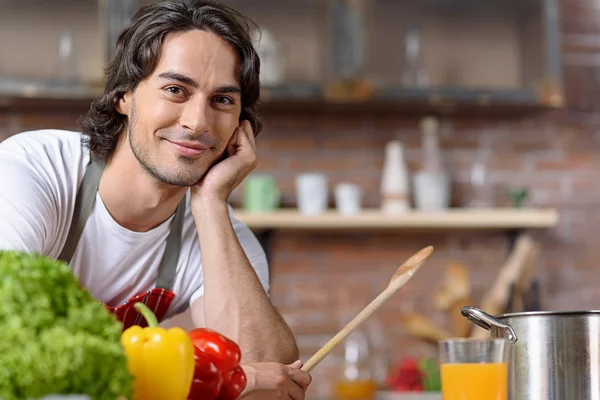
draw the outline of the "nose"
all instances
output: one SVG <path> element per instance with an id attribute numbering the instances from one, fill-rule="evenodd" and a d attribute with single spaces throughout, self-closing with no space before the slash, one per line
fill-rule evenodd
<path id="1" fill-rule="evenodd" d="M 212 113 L 207 100 L 199 97 L 195 99 L 187 101 L 184 106 L 180 118 L 180 123 L 182 127 L 196 134 L 201 134 L 206 132 L 209 130 Z"/>

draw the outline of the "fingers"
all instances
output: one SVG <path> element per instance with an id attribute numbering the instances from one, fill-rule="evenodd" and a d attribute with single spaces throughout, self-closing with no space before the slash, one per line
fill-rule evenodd
<path id="1" fill-rule="evenodd" d="M 240 126 L 245 133 L 252 147 L 256 150 L 256 146 L 255 137 L 252 127 L 249 121 L 248 120 L 244 120 L 240 125 Z"/>
<path id="2" fill-rule="evenodd" d="M 280 398 L 288 400 L 306 400 L 306 391 L 312 379 L 308 373 L 299 369 L 304 364 L 300 359 L 292 364 L 286 365 L 275 363 L 257 363 L 258 369 L 247 364 L 244 365 L 244 372 L 248 371 L 247 375 L 249 382 L 247 386 L 252 388 L 244 392 L 243 398 L 251 399 Z"/>
<path id="3" fill-rule="evenodd" d="M 249 135 L 242 125 L 236 130 L 237 134 L 237 146 L 236 150 L 238 154 L 242 156 L 249 161 L 254 168 L 258 163 L 258 159 L 257 155 L 256 150 L 250 139 L 253 135 Z"/>
<path id="4" fill-rule="evenodd" d="M 229 142 L 226 149 L 228 156 L 231 156 L 236 154 L 238 145 L 239 137 L 239 129 L 240 128 L 236 129 Z"/>
<path id="5" fill-rule="evenodd" d="M 304 389 L 293 382 L 290 382 L 288 396 L 293 400 L 304 400 L 305 398 L 305 391 Z"/>
<path id="6" fill-rule="evenodd" d="M 311 375 L 307 372 L 296 368 L 290 367 L 288 371 L 288 375 L 292 381 L 298 385 L 302 388 L 306 390 L 310 384 L 312 380 Z M 299 362 L 295 362 L 293 365 Z M 301 366 L 301 361 L 300 364 Z"/>

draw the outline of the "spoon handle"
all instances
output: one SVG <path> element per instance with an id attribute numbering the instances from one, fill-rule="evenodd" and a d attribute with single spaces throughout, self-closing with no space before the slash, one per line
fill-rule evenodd
<path id="1" fill-rule="evenodd" d="M 302 370 L 309 372 L 321 362 L 333 349 L 356 329 L 360 325 L 382 306 L 399 288 L 396 289 L 388 287 L 382 292 L 366 307 L 340 331 L 321 348 L 302 366 Z"/>
<path id="2" fill-rule="evenodd" d="M 309 372 L 321 362 L 335 347 L 355 330 L 360 325 L 372 315 L 388 300 L 404 286 L 431 255 L 433 248 L 430 246 L 417 253 L 418 257 L 413 256 L 398 269 L 387 287 L 357 315 L 340 331 L 320 349 L 302 366 L 302 370 Z"/>

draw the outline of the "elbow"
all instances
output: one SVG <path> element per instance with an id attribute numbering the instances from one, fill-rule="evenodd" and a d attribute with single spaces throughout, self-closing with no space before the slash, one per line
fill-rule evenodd
<path id="1" fill-rule="evenodd" d="M 288 349 L 285 353 L 283 359 L 284 357 L 283 363 L 286 364 L 291 364 L 298 360 L 299 360 L 299 350 L 296 343 L 296 342 L 292 335 L 291 339 L 290 344 L 288 347 Z"/>
<path id="2" fill-rule="evenodd" d="M 277 345 L 273 348 L 273 352 L 269 358 L 274 361 L 287 365 L 291 364 L 298 360 L 299 360 L 299 350 L 295 339 L 292 333 L 290 331 L 289 334 L 281 337 Z"/>
<path id="3" fill-rule="evenodd" d="M 287 365 L 291 364 L 298 360 L 299 360 L 299 350 L 294 337 L 291 333 L 288 335 L 283 335 L 268 338 L 270 340 L 261 341 L 262 345 L 258 345 L 257 342 L 247 343 L 241 346 L 242 350 L 242 359 L 246 362 L 275 362 Z M 271 343 L 271 346 L 265 346 L 265 343 Z"/>
<path id="4" fill-rule="evenodd" d="M 277 328 L 279 340 L 277 341 L 278 353 L 277 361 L 287 365 L 293 363 L 299 359 L 299 351 L 297 343 L 294 335 L 290 327 L 282 320 L 281 322 L 283 326 L 280 325 L 280 329 Z M 282 327 L 285 329 L 281 329 Z"/>

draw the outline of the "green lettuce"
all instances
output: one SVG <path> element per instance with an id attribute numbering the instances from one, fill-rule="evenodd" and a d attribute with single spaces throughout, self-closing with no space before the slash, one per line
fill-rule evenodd
<path id="1" fill-rule="evenodd" d="M 127 358 L 120 341 L 122 325 L 103 305 L 96 301 L 86 289 L 82 288 L 66 263 L 35 254 L 12 251 L 0 251 L 0 400 L 37 399 L 50 394 L 84 394 L 95 400 L 115 400 L 120 397 L 131 398 L 133 379 L 127 368 Z"/>

